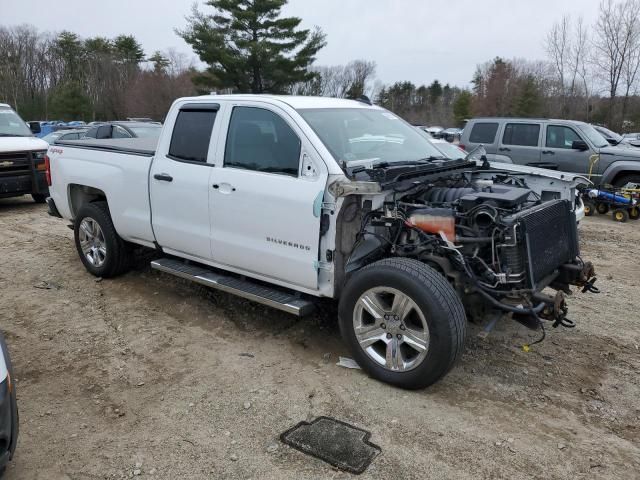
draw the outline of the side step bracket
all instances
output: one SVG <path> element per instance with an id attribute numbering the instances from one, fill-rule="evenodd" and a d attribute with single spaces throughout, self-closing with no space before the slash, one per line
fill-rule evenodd
<path id="1" fill-rule="evenodd" d="M 169 258 L 162 258 L 151 262 L 151 268 L 182 278 L 229 293 L 299 316 L 304 316 L 312 312 L 315 308 L 313 302 L 299 297 L 292 293 L 242 279 L 227 273 L 216 271 L 197 264 L 188 264 L 180 260 Z"/>

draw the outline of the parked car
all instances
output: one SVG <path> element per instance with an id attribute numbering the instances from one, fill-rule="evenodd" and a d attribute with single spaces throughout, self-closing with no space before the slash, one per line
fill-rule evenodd
<path id="1" fill-rule="evenodd" d="M 342 335 L 359 365 L 375 378 L 407 389 L 428 386 L 446 374 L 463 352 L 467 313 L 479 319 L 499 311 L 513 313 L 515 318 L 537 329 L 543 319 L 570 326 L 563 292 L 573 284 L 592 289 L 593 266 L 580 258 L 574 209 L 575 187 L 588 182 L 576 175 L 513 165 L 487 168 L 481 156 L 450 160 L 444 157 L 423 134 L 391 112 L 363 101 L 327 98 L 250 95 L 218 95 L 178 99 L 171 107 L 160 139 L 124 139 L 65 141 L 50 147 L 51 196 L 48 200 L 50 213 L 73 223 L 76 249 L 85 268 L 96 277 L 113 277 L 129 269 L 132 243 L 156 249 L 161 257 L 150 264 L 156 269 L 299 315 L 308 314 L 323 297 L 339 300 L 339 322 Z M 550 193 L 551 201 L 542 201 L 529 184 Z M 541 291 L 546 288 L 557 291 L 552 296 Z"/>
<path id="2" fill-rule="evenodd" d="M 36 203 L 44 203 L 48 195 L 48 188 L 45 176 L 46 172 L 45 157 L 48 144 L 33 135 L 40 132 L 40 125 L 37 121 L 27 125 L 13 109 L 8 104 L 0 104 L 0 198 L 20 196 L 30 193 Z"/>
<path id="3" fill-rule="evenodd" d="M 9 461 L 11 460 L 14 454 L 17 442 L 19 430 L 19 418 L 15 383 L 12 378 L 13 374 L 12 366 L 6 342 L 3 335 L 0 333 L 0 477 L 3 474 Z"/>
<path id="4" fill-rule="evenodd" d="M 436 138 L 440 138 L 442 133 L 444 130 L 444 128 L 440 126 L 430 126 L 425 129 L 432 137 Z"/>
<path id="5" fill-rule="evenodd" d="M 80 139 L 84 137 L 88 129 L 86 128 L 78 128 L 74 129 L 70 129 L 56 130 L 41 138 L 49 144 L 51 144 L 58 140 L 76 140 Z"/>
<path id="6" fill-rule="evenodd" d="M 458 128 L 448 128 L 439 133 L 439 137 L 449 142 L 454 142 L 455 140 L 459 140 L 462 130 Z"/>
<path id="7" fill-rule="evenodd" d="M 611 184 L 615 186 L 623 186 L 629 183 L 640 183 L 640 152 L 635 149 L 611 145 L 593 126 L 583 122 L 566 120 L 514 118 L 497 118 L 490 117 L 471 119 L 465 127 L 460 143 L 467 151 L 479 145 L 483 145 L 490 160 L 520 164 L 575 173 L 590 177 L 595 184 Z"/>
<path id="8" fill-rule="evenodd" d="M 161 124 L 145 122 L 138 122 L 120 121 L 118 122 L 111 122 L 105 123 L 91 127 L 85 134 L 86 138 L 106 139 L 113 138 L 158 138 L 162 128 Z"/>
<path id="9" fill-rule="evenodd" d="M 596 131 L 598 131 L 607 141 L 610 145 L 615 146 L 623 146 L 640 147 L 640 141 L 634 140 L 623 136 L 605 127 L 597 125 L 592 125 Z"/>
<path id="10" fill-rule="evenodd" d="M 625 133 L 624 135 L 623 133 L 623 138 L 636 141 L 640 141 L 640 133 Z"/>

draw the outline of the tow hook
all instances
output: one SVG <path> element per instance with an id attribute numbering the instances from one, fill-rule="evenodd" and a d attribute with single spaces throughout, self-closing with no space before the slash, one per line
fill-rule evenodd
<path id="1" fill-rule="evenodd" d="M 582 290 L 583 293 L 589 292 L 594 293 L 600 293 L 600 291 L 597 287 L 593 286 L 597 279 L 595 275 L 595 268 L 591 262 L 585 262 L 580 276 L 580 282 L 578 285 L 583 287 Z"/>
<path id="2" fill-rule="evenodd" d="M 597 278 L 596 277 L 592 277 L 584 283 L 582 290 L 582 293 L 590 292 L 595 294 L 600 293 L 600 292 L 599 288 L 595 287 L 594 284 L 597 280 Z"/>

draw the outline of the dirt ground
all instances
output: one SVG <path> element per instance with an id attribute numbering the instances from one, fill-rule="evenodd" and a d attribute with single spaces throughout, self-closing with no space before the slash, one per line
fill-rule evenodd
<path id="1" fill-rule="evenodd" d="M 520 347 L 538 335 L 513 322 L 500 322 L 486 341 L 478 338 L 479 326 L 470 326 L 466 351 L 460 364 L 438 384 L 424 391 L 408 392 L 371 380 L 361 371 L 335 366 L 338 356 L 348 354 L 340 340 L 333 309 L 327 308 L 311 318 L 301 319 L 152 271 L 143 259 L 135 270 L 117 279 L 96 281 L 81 265 L 65 222 L 47 216 L 44 207 L 26 198 L 0 200 L 0 327 L 6 336 L 14 364 L 21 420 L 19 444 L 6 479 L 114 479 L 134 477 L 166 479 L 315 479 L 352 477 L 278 442 L 279 434 L 300 421 L 327 414 L 370 431 L 383 452 L 360 478 L 401 479 L 476 478 L 640 478 L 640 223 L 616 224 L 608 217 L 589 217 L 581 226 L 583 256 L 597 265 L 601 295 L 577 293 L 569 302 L 576 329 L 550 329 L 546 340 L 526 354 Z"/>

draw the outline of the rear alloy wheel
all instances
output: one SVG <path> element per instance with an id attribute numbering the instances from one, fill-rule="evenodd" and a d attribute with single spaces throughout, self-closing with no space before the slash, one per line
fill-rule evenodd
<path id="1" fill-rule="evenodd" d="M 92 274 L 99 277 L 111 277 L 121 274 L 129 268 L 131 256 L 131 248 L 117 233 L 110 216 L 107 203 L 99 201 L 87 204 L 81 207 L 75 219 L 74 234 L 77 251 L 86 269 Z"/>
<path id="2" fill-rule="evenodd" d="M 340 300 L 339 321 L 342 334 L 355 360 L 372 377 L 399 387 L 411 389 L 423 388 L 434 383 L 448 372 L 462 353 L 466 329 L 466 319 L 463 306 L 455 291 L 445 278 L 435 270 L 417 260 L 404 258 L 389 258 L 371 264 L 354 273 L 346 284 Z"/>

